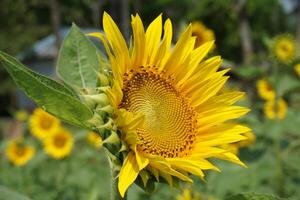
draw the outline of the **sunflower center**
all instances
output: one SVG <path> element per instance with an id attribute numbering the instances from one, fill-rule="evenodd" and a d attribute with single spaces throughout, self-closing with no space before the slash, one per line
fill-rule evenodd
<path id="1" fill-rule="evenodd" d="M 67 141 L 67 138 L 61 135 L 57 135 L 56 137 L 55 135 L 54 141 L 54 145 L 59 148 L 60 148 L 64 147 Z"/>
<path id="2" fill-rule="evenodd" d="M 50 128 L 52 125 L 52 120 L 48 118 L 45 118 L 41 120 L 40 123 L 41 127 L 44 129 L 50 129 Z"/>
<path id="3" fill-rule="evenodd" d="M 192 147 L 195 140 L 195 113 L 188 103 L 186 99 L 174 86 L 170 78 L 164 78 L 164 74 L 159 74 L 148 69 L 141 68 L 139 71 L 132 71 L 124 76 L 123 98 L 120 107 L 132 112 L 139 112 L 145 115 L 145 125 L 137 130 L 138 138 L 138 150 L 147 153 L 147 154 L 158 155 L 165 157 L 179 157 L 187 155 Z"/>
<path id="4" fill-rule="evenodd" d="M 26 152 L 26 148 L 21 146 L 17 146 L 15 150 L 15 154 L 19 157 L 23 157 L 24 156 Z"/>

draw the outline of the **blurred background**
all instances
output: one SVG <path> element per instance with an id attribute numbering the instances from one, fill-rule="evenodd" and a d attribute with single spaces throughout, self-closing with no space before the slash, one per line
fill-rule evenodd
<path id="1" fill-rule="evenodd" d="M 214 39 L 216 44 L 210 55 L 221 55 L 224 60 L 222 68 L 231 68 L 229 84 L 221 90 L 239 90 L 247 92 L 240 104 L 251 108 L 251 112 L 240 121 L 250 126 L 254 131 L 246 136 L 250 139 L 242 143 L 227 145 L 229 150 L 238 154 L 249 168 L 245 168 L 224 162 L 215 161 L 223 173 L 207 172 L 206 182 L 195 179 L 195 185 L 184 185 L 178 189 L 159 184 L 151 196 L 134 185 L 129 191 L 129 199 L 200 199 L 219 200 L 226 199 L 229 195 L 244 192 L 269 193 L 283 198 L 300 199 L 300 79 L 300 57 L 299 53 L 300 37 L 300 0 L 183 0 L 179 1 L 169 0 L 50 0 L 46 1 L 32 0 L 0 0 L 0 50 L 15 56 L 34 71 L 56 78 L 55 65 L 59 48 L 73 21 L 79 26 L 83 32 L 101 31 L 103 11 L 109 12 L 129 42 L 131 33 L 130 15 L 137 13 L 141 16 L 145 27 L 162 12 L 164 20 L 169 18 L 173 21 L 174 43 L 187 24 L 192 23 L 193 33 L 197 38 L 197 46 Z M 108 164 L 101 148 L 101 139 L 94 134 L 70 126 L 35 108 L 34 103 L 18 90 L 4 68 L 0 66 L 0 193 L 13 191 L 35 200 L 94 200 L 107 199 L 110 190 Z M 42 134 L 53 129 L 60 129 L 59 142 L 44 141 Z M 99 41 L 94 40 L 95 46 L 101 46 Z"/>

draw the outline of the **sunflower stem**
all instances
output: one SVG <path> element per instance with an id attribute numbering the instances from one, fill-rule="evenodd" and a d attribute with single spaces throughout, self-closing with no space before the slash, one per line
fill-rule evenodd
<path id="1" fill-rule="evenodd" d="M 280 132 L 278 137 L 275 139 L 274 144 L 274 148 L 276 159 L 276 166 L 277 166 L 276 170 L 275 174 L 276 172 L 275 178 L 276 176 L 276 182 L 275 189 L 278 195 L 280 196 L 284 196 L 284 176 L 282 166 L 281 147 L 281 132 Z M 278 116 L 278 104 L 279 100 L 281 97 L 279 93 L 279 67 L 280 67 L 278 63 L 274 65 L 273 72 L 273 73 L 275 80 L 275 114 L 275 122 L 277 126 L 277 128 L 280 122 Z"/>
<path id="2" fill-rule="evenodd" d="M 119 173 L 119 171 L 115 170 L 112 166 L 111 168 L 111 200 L 126 200 L 127 198 L 127 194 L 125 194 L 124 198 L 122 198 L 119 192 L 118 187 L 118 179 L 117 177 Z"/>

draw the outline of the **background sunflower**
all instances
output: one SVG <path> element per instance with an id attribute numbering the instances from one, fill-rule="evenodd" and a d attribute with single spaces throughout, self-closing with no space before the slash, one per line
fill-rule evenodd
<path id="1" fill-rule="evenodd" d="M 37 138 L 41 140 L 42 140 L 56 132 L 61 128 L 60 125 L 60 120 L 53 116 L 49 114 L 40 108 L 36 108 L 30 117 L 29 121 L 29 125 L 31 133 Z"/>
<path id="2" fill-rule="evenodd" d="M 61 159 L 67 157 L 71 152 L 74 144 L 74 140 L 72 134 L 68 131 L 62 128 L 60 129 L 48 137 L 44 140 L 44 149 L 47 154 L 52 157 L 56 159 Z"/>
<path id="3" fill-rule="evenodd" d="M 6 148 L 6 153 L 7 159 L 17 166 L 21 166 L 25 165 L 32 159 L 35 154 L 35 149 L 31 146 L 29 146 L 23 143 L 22 140 L 18 139 L 14 139 L 16 140 L 11 141 Z"/>

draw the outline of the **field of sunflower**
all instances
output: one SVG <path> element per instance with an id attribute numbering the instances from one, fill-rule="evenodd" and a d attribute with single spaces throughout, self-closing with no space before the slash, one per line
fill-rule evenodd
<path id="1" fill-rule="evenodd" d="M 112 1 L 91 0 L 87 1 L 52 0 L 47 3 L 19 0 L 14 3 L 4 0 L 0 5 L 0 18 L 6 19 L 10 10 L 18 11 L 10 16 L 10 23 L 0 21 L 5 33 L 0 34 L 0 104 L 0 200 L 139 200 L 143 199 L 156 200 L 300 200 L 300 58 L 300 0 L 231 0 L 227 1 L 191 0 L 173 1 L 169 0 L 141 1 L 132 0 Z M 25 30 L 22 23 L 36 30 L 35 32 Z M 23 13 L 30 13 L 28 19 L 19 16 Z M 54 33 L 43 39 L 46 33 Z M 15 34 L 21 38 L 11 38 Z"/>

